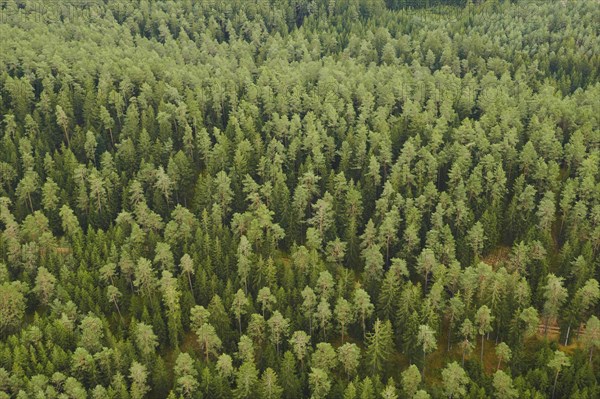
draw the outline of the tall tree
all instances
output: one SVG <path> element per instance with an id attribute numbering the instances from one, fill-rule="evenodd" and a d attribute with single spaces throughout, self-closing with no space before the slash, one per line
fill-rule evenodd
<path id="1" fill-rule="evenodd" d="M 570 361 L 563 351 L 559 351 L 561 350 L 556 350 L 551 360 L 549 361 L 548 366 L 555 371 L 555 376 L 552 391 L 552 398 L 554 398 L 559 374 L 563 367 L 567 367 L 570 365 Z"/>
<path id="2" fill-rule="evenodd" d="M 344 343 L 344 339 L 346 330 L 348 325 L 352 323 L 355 317 L 354 310 L 350 303 L 344 298 L 340 297 L 337 301 L 334 311 L 335 317 L 339 326 L 341 333 L 342 344 Z"/>
<path id="3" fill-rule="evenodd" d="M 600 320 L 595 316 L 591 316 L 586 323 L 585 328 L 581 336 L 581 340 L 585 349 L 589 351 L 589 360 L 591 364 L 592 360 L 594 349 L 600 349 Z"/>
<path id="4" fill-rule="evenodd" d="M 544 333 L 546 337 L 550 321 L 558 317 L 560 309 L 568 297 L 568 293 L 566 289 L 563 285 L 563 278 L 555 276 L 554 274 L 549 274 L 547 278 L 547 282 L 543 289 L 543 295 L 545 300 L 543 309 L 544 319 Z"/>
<path id="5" fill-rule="evenodd" d="M 426 355 L 433 351 L 437 348 L 437 342 L 435 336 L 435 332 L 432 328 L 427 325 L 420 325 L 418 333 L 417 340 L 422 349 L 423 357 L 423 366 L 422 371 L 423 379 L 425 379 L 426 363 Z"/>
<path id="6" fill-rule="evenodd" d="M 240 336 L 242 333 L 242 326 L 241 321 L 242 315 L 247 313 L 247 307 L 249 303 L 248 299 L 242 289 L 239 289 L 234 296 L 231 309 L 235 316 L 238 322 L 239 332 Z"/>
<path id="7" fill-rule="evenodd" d="M 275 344 L 276 350 L 279 355 L 280 345 L 284 337 L 288 334 L 289 326 L 289 320 L 283 317 L 279 311 L 275 311 L 271 317 L 267 322 L 269 328 L 271 341 Z"/>
<path id="8" fill-rule="evenodd" d="M 354 293 L 353 300 L 354 307 L 360 321 L 363 333 L 363 337 L 366 337 L 366 323 L 367 319 L 371 316 L 374 310 L 374 306 L 371 302 L 370 296 L 365 290 L 361 288 L 357 288 Z"/>
<path id="9" fill-rule="evenodd" d="M 502 363 L 503 362 L 507 362 L 511 359 L 512 355 L 512 352 L 510 348 L 506 343 L 502 342 L 496 346 L 495 350 L 496 356 L 498 359 L 497 370 L 499 370 Z"/>
<path id="10" fill-rule="evenodd" d="M 381 373 L 392 353 L 394 347 L 393 342 L 393 332 L 390 320 L 381 322 L 378 318 L 374 323 L 373 331 L 366 335 L 366 351 L 367 363 L 374 373 Z"/>
<path id="11" fill-rule="evenodd" d="M 478 310 L 475 316 L 475 321 L 479 335 L 481 335 L 481 351 L 480 360 L 483 364 L 484 343 L 485 335 L 486 334 L 492 331 L 492 323 L 494 319 L 489 308 L 485 304 L 478 309 Z"/>

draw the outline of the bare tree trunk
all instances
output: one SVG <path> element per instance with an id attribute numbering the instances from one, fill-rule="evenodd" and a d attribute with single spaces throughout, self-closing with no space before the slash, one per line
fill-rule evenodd
<path id="1" fill-rule="evenodd" d="M 568 344 L 569 336 L 570 334 L 571 324 L 569 324 L 566 335 L 564 346 L 567 346 Z"/>
<path id="2" fill-rule="evenodd" d="M 424 349 L 423 351 L 423 361 L 422 376 L 423 382 L 425 381 L 426 363 L 426 354 Z"/>
<path id="3" fill-rule="evenodd" d="M 113 302 L 117 310 L 121 320 L 123 320 L 123 317 L 120 311 L 120 309 L 116 300 L 114 299 L 113 298 Z"/>
<path id="4" fill-rule="evenodd" d="M 187 273 L 189 285 L 190 287 L 190 291 L 192 296 L 194 300 L 195 303 L 195 299 L 192 285 L 190 273 L 189 272 Z"/>
<path id="5" fill-rule="evenodd" d="M 64 130 L 64 134 L 67 142 L 67 147 L 70 148 L 70 141 L 68 133 L 66 128 L 62 129 Z"/>
<path id="6" fill-rule="evenodd" d="M 32 194 L 28 193 L 28 200 L 31 212 L 33 213 L 33 209 L 31 195 Z"/>
<path id="7" fill-rule="evenodd" d="M 450 343 L 451 333 L 451 322 L 449 322 L 447 338 L 447 351 L 449 352 L 451 347 Z"/>
<path id="8" fill-rule="evenodd" d="M 485 334 L 482 334 L 481 337 L 481 363 L 483 363 L 484 346 L 484 342 Z"/>

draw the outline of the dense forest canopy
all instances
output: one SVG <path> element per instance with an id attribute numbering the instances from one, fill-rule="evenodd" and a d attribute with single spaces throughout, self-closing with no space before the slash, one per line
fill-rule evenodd
<path id="1" fill-rule="evenodd" d="M 74 2 L 7 0 L 0 3 L 0 398 L 238 398 L 392 399 L 429 398 L 600 398 L 600 3 L 596 1 L 456 1 L 368 0 L 96 1 Z"/>

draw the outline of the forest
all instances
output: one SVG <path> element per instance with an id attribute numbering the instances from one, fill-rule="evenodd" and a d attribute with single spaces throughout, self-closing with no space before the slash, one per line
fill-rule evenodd
<path id="1" fill-rule="evenodd" d="M 92 0 L 86 1 L 10 0 L 0 1 L 0 399 L 229 399 L 458 399 L 600 399 L 600 3 L 596 0 L 537 1 L 533 0 Z"/>

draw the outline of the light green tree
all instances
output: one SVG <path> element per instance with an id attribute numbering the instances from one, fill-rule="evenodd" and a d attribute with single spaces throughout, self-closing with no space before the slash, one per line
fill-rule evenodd
<path id="1" fill-rule="evenodd" d="M 445 395 L 450 398 L 460 398 L 466 396 L 466 386 L 469 382 L 469 378 L 463 368 L 456 362 L 451 362 L 442 371 L 442 382 Z"/>
<path id="2" fill-rule="evenodd" d="M 548 366 L 555 371 L 555 375 L 552 392 L 552 398 L 554 398 L 557 383 L 559 374 L 562 369 L 570 365 L 570 361 L 566 354 L 560 350 L 556 350 L 551 360 L 549 361 Z"/>
<path id="3" fill-rule="evenodd" d="M 475 316 L 475 321 L 479 335 L 481 335 L 481 353 L 480 360 L 483 364 L 484 343 L 485 335 L 486 334 L 492 331 L 492 323 L 494 319 L 489 308 L 485 304 L 478 309 L 478 310 Z"/>

